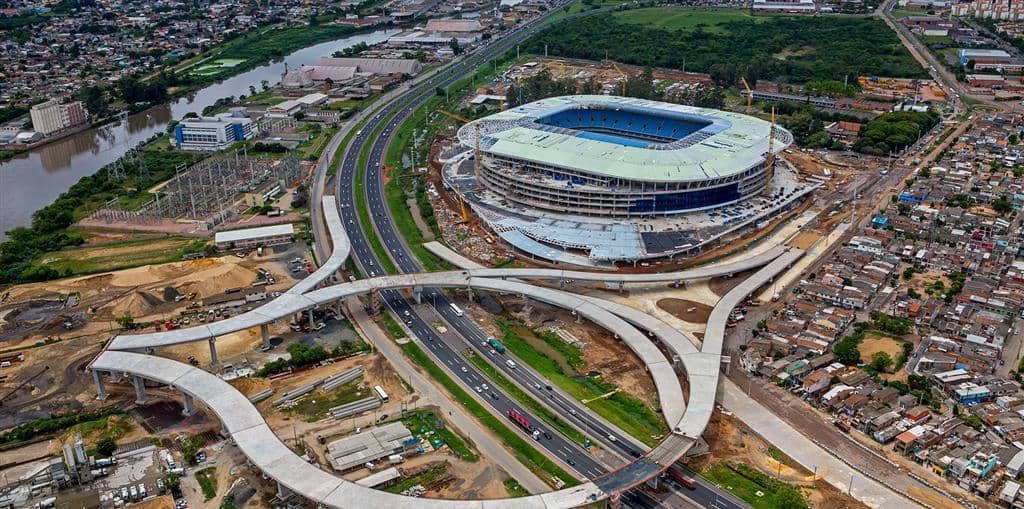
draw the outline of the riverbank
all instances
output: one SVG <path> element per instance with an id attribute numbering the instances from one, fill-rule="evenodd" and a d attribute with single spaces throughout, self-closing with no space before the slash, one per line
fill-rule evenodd
<path id="1" fill-rule="evenodd" d="M 264 84 L 277 84 L 285 68 L 313 64 L 318 59 L 359 43 L 378 44 L 394 34 L 395 30 L 379 30 L 368 32 L 362 31 L 353 35 L 305 47 L 268 63 L 199 89 L 172 102 L 151 107 L 139 113 L 117 118 L 101 127 L 89 129 L 35 149 L 7 156 L 6 160 L 0 160 L 0 242 L 7 239 L 5 232 L 14 228 L 31 226 L 33 212 L 54 202 L 80 180 L 115 162 L 131 149 L 157 135 L 164 135 L 171 120 L 183 118 L 189 112 L 199 113 L 220 98 L 248 93 L 250 85 L 262 89 Z"/>

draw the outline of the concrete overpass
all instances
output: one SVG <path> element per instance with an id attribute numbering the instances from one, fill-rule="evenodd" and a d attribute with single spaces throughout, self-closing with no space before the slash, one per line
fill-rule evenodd
<path id="1" fill-rule="evenodd" d="M 685 337 L 659 320 L 621 305 L 515 281 L 474 277 L 469 270 L 381 277 L 332 286 L 303 295 L 286 294 L 262 307 L 264 318 L 277 319 L 305 308 L 383 289 L 455 286 L 518 294 L 567 309 L 606 328 L 626 343 L 645 363 L 657 385 L 661 406 L 672 431 L 657 447 L 623 467 L 577 487 L 518 499 L 474 501 L 439 500 L 404 497 L 366 488 L 334 476 L 300 459 L 278 439 L 249 401 L 220 378 L 205 371 L 165 358 L 114 349 L 103 351 L 90 365 L 100 398 L 105 397 L 102 373 L 130 376 L 139 402 L 146 400 L 144 380 L 154 380 L 182 391 L 187 414 L 193 411 L 194 399 L 203 402 L 219 417 L 225 431 L 231 435 L 245 455 L 284 490 L 291 490 L 326 507 L 339 509 L 356 505 L 429 508 L 571 508 L 608 498 L 616 499 L 621 493 L 653 477 L 682 457 L 699 437 L 710 419 L 716 396 L 726 320 L 733 307 L 800 258 L 804 252 L 794 249 L 784 252 L 727 294 L 712 312 L 704 342 L 699 352 Z M 630 323 L 640 326 L 666 344 L 679 357 L 690 383 L 690 398 L 686 405 L 674 370 L 661 351 Z M 153 345 L 135 346 L 146 350 Z"/>

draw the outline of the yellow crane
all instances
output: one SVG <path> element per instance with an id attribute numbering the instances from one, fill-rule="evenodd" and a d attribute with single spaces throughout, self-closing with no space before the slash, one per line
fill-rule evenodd
<path id="1" fill-rule="evenodd" d="M 621 86 L 621 90 L 620 95 L 625 96 L 626 84 L 628 78 L 628 74 L 623 71 L 615 61 L 609 61 L 612 66 L 620 75 L 622 79 Z"/>
<path id="2" fill-rule="evenodd" d="M 474 170 L 478 185 L 482 185 L 480 180 L 481 166 L 481 155 L 480 142 L 481 136 L 479 124 L 475 125 L 475 161 Z M 455 186 L 455 191 L 456 195 L 459 199 L 460 205 L 460 211 L 464 222 L 469 220 L 469 216 L 466 204 L 466 199 L 459 187 Z M 455 120 L 468 124 L 472 121 L 460 115 L 438 108 L 438 112 Z"/>
<path id="3" fill-rule="evenodd" d="M 774 167 L 774 155 L 773 151 L 775 134 L 775 107 L 772 105 L 771 114 L 771 119 L 768 146 L 768 151 L 766 157 L 767 179 L 765 185 L 764 192 L 765 196 L 769 196 L 771 191 L 771 185 L 773 177 Z"/>
<path id="4" fill-rule="evenodd" d="M 743 85 L 746 90 L 747 100 L 747 104 L 746 113 L 749 115 L 752 109 L 752 103 L 753 93 L 752 89 L 749 84 L 745 78 L 741 76 L 741 81 Z"/>

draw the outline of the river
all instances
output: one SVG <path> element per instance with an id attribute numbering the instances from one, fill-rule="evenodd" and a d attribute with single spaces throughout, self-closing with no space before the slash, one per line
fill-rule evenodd
<path id="1" fill-rule="evenodd" d="M 218 83 L 210 85 L 172 103 L 160 105 L 130 116 L 126 119 L 81 132 L 18 155 L 0 165 L 0 241 L 6 239 L 6 231 L 19 226 L 28 226 L 33 212 L 49 204 L 81 178 L 94 173 L 104 166 L 117 160 L 128 150 L 157 133 L 164 133 L 171 119 L 180 119 L 188 112 L 201 113 L 203 108 L 214 103 L 218 99 L 229 96 L 248 95 L 250 85 L 260 89 L 264 79 L 271 84 L 278 84 L 286 63 L 290 67 L 313 64 L 319 58 L 361 42 L 372 44 L 380 43 L 399 31 L 395 30 L 380 30 L 369 33 L 360 34 L 303 48 L 288 55 L 283 59 L 248 71 Z"/>

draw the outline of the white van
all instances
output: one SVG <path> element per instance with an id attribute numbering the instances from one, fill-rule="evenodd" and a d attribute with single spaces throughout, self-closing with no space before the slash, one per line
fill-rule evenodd
<path id="1" fill-rule="evenodd" d="M 516 368 L 516 364 L 512 359 L 508 359 L 507 358 L 506 363 L 510 369 L 514 369 Z"/>

